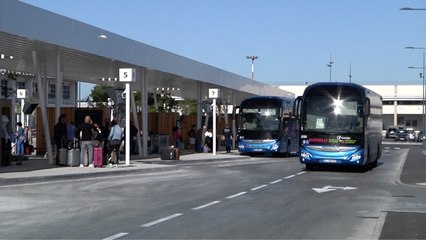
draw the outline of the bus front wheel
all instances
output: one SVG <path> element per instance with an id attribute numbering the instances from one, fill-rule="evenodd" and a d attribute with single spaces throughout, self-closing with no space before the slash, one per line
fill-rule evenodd
<path id="1" fill-rule="evenodd" d="M 313 164 L 305 164 L 306 168 L 306 170 L 310 171 L 314 170 L 315 165 Z"/>

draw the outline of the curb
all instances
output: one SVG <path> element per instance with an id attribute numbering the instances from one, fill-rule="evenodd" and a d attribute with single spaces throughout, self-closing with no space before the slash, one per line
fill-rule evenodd
<path id="1" fill-rule="evenodd" d="M 57 181 L 72 180 L 77 180 L 91 178 L 95 178 L 113 176 L 123 176 L 137 174 L 144 174 L 160 172 L 173 171 L 179 170 L 179 166 L 168 166 L 152 168 L 144 168 L 140 169 L 131 167 L 135 165 L 130 165 L 130 167 L 123 167 L 123 169 L 111 169 L 111 171 L 94 172 L 82 173 L 78 173 L 59 175 L 45 176 L 23 177 L 7 179 L 0 179 L 0 185 L 3 186 L 20 185 L 36 183 L 41 183 Z"/>

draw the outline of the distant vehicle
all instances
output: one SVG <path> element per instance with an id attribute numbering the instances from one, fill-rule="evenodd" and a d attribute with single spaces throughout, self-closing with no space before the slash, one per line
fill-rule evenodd
<path id="1" fill-rule="evenodd" d="M 395 133 L 394 140 L 397 141 L 407 141 L 408 139 L 408 132 L 405 130 L 399 130 Z"/>
<path id="2" fill-rule="evenodd" d="M 416 136 L 414 129 L 410 128 L 409 128 L 405 130 L 407 140 L 410 141 L 417 141 Z"/>
<path id="3" fill-rule="evenodd" d="M 238 122 L 238 151 L 243 154 L 266 153 L 280 153 L 288 156 L 292 152 L 297 153 L 298 149 L 299 137 L 298 130 L 299 132 L 298 121 L 292 115 L 294 98 L 290 98 L 267 96 L 258 96 L 244 99 L 239 107 Z"/>
<path id="4" fill-rule="evenodd" d="M 422 131 L 417 130 L 413 132 L 415 133 L 414 134 L 417 142 L 419 142 L 423 141 L 425 137 L 423 133 L 422 132 Z"/>
<path id="5" fill-rule="evenodd" d="M 373 167 L 377 166 L 377 161 L 381 157 L 382 141 L 382 97 L 378 94 L 362 86 L 351 83 L 325 82 L 311 85 L 305 89 L 303 96 L 297 98 L 295 102 L 295 107 L 296 116 L 300 117 L 300 154 L 299 158 L 301 163 L 306 165 L 307 170 L 313 169 L 317 165 L 331 165 L 363 166 L 370 165 Z"/>
<path id="6" fill-rule="evenodd" d="M 396 137 L 396 133 L 400 131 L 400 130 L 404 128 L 400 127 L 389 127 L 386 132 L 386 133 L 385 137 L 388 138 L 394 138 Z"/>

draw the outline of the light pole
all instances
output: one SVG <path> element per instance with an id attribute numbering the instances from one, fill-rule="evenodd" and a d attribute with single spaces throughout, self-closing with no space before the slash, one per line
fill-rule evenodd
<path id="1" fill-rule="evenodd" d="M 330 60 L 329 64 L 325 65 L 328 67 L 329 67 L 330 71 L 329 69 L 329 80 L 331 83 L 332 77 L 332 65 L 334 62 L 333 63 L 332 58 L 330 55 Z"/>
<path id="2" fill-rule="evenodd" d="M 406 49 L 421 50 L 423 51 L 422 60 L 423 64 L 421 68 L 422 68 L 422 73 L 420 74 L 422 79 L 422 95 L 423 93 L 422 100 L 422 114 L 423 122 L 422 131 L 424 134 L 426 129 L 425 112 L 425 52 L 426 48 L 422 47 L 415 47 L 409 46 L 411 47 L 406 47 Z M 411 68 L 417 68 L 415 67 L 408 67 Z"/>
<path id="3" fill-rule="evenodd" d="M 247 59 L 251 59 L 251 66 L 252 80 L 254 80 L 254 62 L 257 58 L 258 60 L 258 56 L 246 56 Z"/>

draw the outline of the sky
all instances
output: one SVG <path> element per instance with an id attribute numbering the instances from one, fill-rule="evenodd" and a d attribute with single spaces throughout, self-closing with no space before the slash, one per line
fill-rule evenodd
<path id="1" fill-rule="evenodd" d="M 245 56 L 258 56 L 254 63 L 255 80 L 275 86 L 288 85 L 301 85 L 330 80 L 330 57 L 332 58 L 331 77 L 333 81 L 349 82 L 349 72 L 352 82 L 363 84 L 422 84 L 422 79 L 418 76 L 422 69 L 408 69 L 409 66 L 423 67 L 423 50 L 404 49 L 408 46 L 426 47 L 426 11 L 400 11 L 402 7 L 426 8 L 426 0 L 21 0 L 27 3 L 104 29 L 135 40 L 246 77 L 251 79 L 251 61 Z"/>

